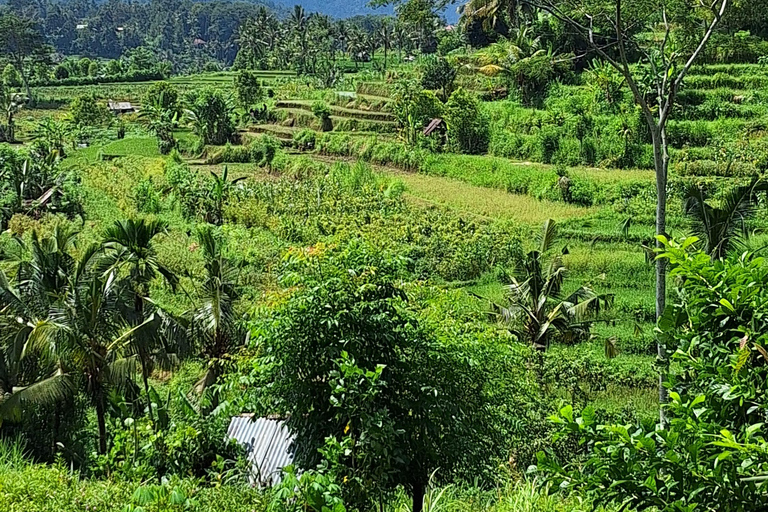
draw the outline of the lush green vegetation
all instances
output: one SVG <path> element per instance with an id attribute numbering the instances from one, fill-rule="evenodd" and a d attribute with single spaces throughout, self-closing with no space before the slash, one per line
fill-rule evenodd
<path id="1" fill-rule="evenodd" d="M 457 27 L 444 28 L 436 1 L 409 0 L 396 5 L 396 16 L 334 20 L 296 8 L 289 13 L 246 4 L 177 2 L 186 24 L 169 23 L 171 4 L 111 2 L 126 18 L 119 31 L 104 16 L 105 7 L 39 2 L 25 11 L 15 0 L 0 9 L 0 141 L 0 207 L 0 508 L 9 510 L 325 512 L 455 510 L 510 512 L 762 510 L 767 497 L 765 286 L 768 83 L 765 35 L 748 5 L 727 5 L 726 16 L 674 2 L 621 6 L 617 13 L 642 24 L 609 26 L 617 4 L 558 3 L 468 2 Z M 282 419 L 297 439 L 295 458 L 275 487 L 257 488 L 244 447 L 226 437 L 230 418 L 241 414 Z M 583 36 L 585 9 L 604 9 L 591 25 L 607 48 Z M 616 36 L 632 51 L 610 49 Z M 143 16 L 152 20 L 145 33 L 136 29 Z M 52 62 L 50 44 L 67 56 Z"/>

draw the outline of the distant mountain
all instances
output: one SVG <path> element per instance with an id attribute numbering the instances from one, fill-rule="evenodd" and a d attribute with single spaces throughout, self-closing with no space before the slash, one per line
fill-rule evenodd
<path id="1" fill-rule="evenodd" d="M 383 7 L 374 9 L 368 6 L 368 0 L 272 0 L 275 4 L 290 9 L 295 5 L 302 5 L 307 12 L 319 12 L 340 19 L 364 15 L 390 15 L 394 14 L 394 8 L 391 6 Z M 448 23 L 456 23 L 458 16 L 456 12 L 456 5 L 449 5 L 445 10 L 444 15 Z"/>
<path id="2" fill-rule="evenodd" d="M 390 15 L 395 12 L 392 6 L 374 9 L 369 7 L 367 0 L 274 0 L 274 3 L 284 6 L 289 9 L 296 5 L 302 5 L 307 12 L 317 12 L 329 15 L 336 18 L 348 18 L 361 15 Z"/>

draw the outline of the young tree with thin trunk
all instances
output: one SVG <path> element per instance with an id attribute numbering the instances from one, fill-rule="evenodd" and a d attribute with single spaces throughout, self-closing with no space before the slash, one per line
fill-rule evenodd
<path id="1" fill-rule="evenodd" d="M 547 13 L 581 36 L 596 55 L 619 71 L 624 79 L 649 128 L 653 147 L 657 194 L 656 223 L 656 236 L 666 235 L 666 215 L 669 156 L 666 126 L 673 113 L 674 104 L 687 73 L 702 53 L 729 6 L 729 0 L 663 0 L 653 3 L 631 2 L 619 0 L 607 0 L 595 3 L 587 3 L 582 0 L 523 0 Z M 666 262 L 660 259 L 656 263 L 656 317 L 662 316 L 666 304 Z M 663 404 L 667 401 L 667 390 L 662 384 L 666 375 L 661 371 L 658 397 Z M 662 343 L 658 343 L 658 358 L 662 369 L 667 365 L 666 349 Z M 660 420 L 665 423 L 663 408 Z"/>
<path id="2" fill-rule="evenodd" d="M 45 39 L 38 29 L 33 21 L 19 17 L 11 12 L 0 17 L 0 55 L 5 55 L 20 73 L 27 96 L 31 98 L 31 92 L 30 81 L 32 70 L 35 64 L 48 62 L 53 49 L 45 43 Z"/>

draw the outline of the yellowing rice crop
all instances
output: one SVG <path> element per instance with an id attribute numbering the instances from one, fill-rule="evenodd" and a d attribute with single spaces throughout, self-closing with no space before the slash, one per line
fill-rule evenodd
<path id="1" fill-rule="evenodd" d="M 475 215 L 499 219 L 508 219 L 528 224 L 539 224 L 549 218 L 559 220 L 591 215 L 598 210 L 593 207 L 584 207 L 549 201 L 540 201 L 528 195 L 512 194 L 496 189 L 472 186 L 460 181 L 420 174 L 398 173 L 400 177 L 406 185 L 410 194 L 418 200 L 430 202 Z"/>

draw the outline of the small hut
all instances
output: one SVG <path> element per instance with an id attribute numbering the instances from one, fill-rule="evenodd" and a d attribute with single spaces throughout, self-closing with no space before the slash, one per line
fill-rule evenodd
<path id="1" fill-rule="evenodd" d="M 120 114 L 132 113 L 136 111 L 136 108 L 129 102 L 116 102 L 112 100 L 108 100 L 108 107 L 111 112 L 117 115 Z"/>

